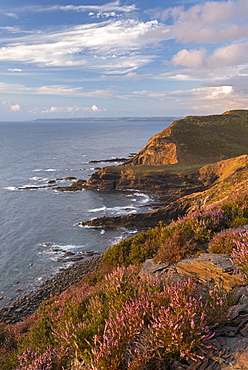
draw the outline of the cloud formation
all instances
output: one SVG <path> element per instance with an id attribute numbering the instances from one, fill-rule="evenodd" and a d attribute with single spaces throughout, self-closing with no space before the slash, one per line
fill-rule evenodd
<path id="1" fill-rule="evenodd" d="M 163 10 L 154 10 L 150 12 L 157 19 L 161 19 L 164 21 L 172 20 L 171 32 L 177 40 L 183 43 L 192 42 L 200 43 L 221 42 L 235 38 L 239 38 L 246 37 L 248 34 L 247 17 L 248 19 L 248 4 L 247 0 L 231 0 L 227 1 L 208 1 L 204 3 L 195 5 L 185 10 L 184 6 L 173 7 Z"/>
<path id="2" fill-rule="evenodd" d="M 85 91 L 80 87 L 72 87 L 64 85 L 45 85 L 37 87 L 31 87 L 19 84 L 14 84 L 0 83 L 0 93 L 8 93 L 34 95 L 54 95 L 58 96 L 79 97 L 107 98 L 112 97 L 114 93 L 111 89 L 99 90 Z"/>
<path id="3" fill-rule="evenodd" d="M 21 108 L 22 107 L 18 104 L 13 104 L 9 101 L 2 101 L 2 104 L 8 106 L 10 111 L 15 112 L 19 111 Z"/>
<path id="4" fill-rule="evenodd" d="M 221 112 L 232 109 L 245 109 L 248 105 L 248 99 L 247 94 L 244 94 L 244 90 L 240 90 L 230 85 L 221 85 L 217 86 L 206 86 L 185 90 L 164 91 L 158 92 L 146 90 L 136 91 L 132 92 L 135 96 L 148 97 L 156 100 L 160 100 L 169 105 L 173 102 L 176 104 L 178 112 L 188 110 L 188 108 L 196 112 L 207 113 Z"/>
<path id="5" fill-rule="evenodd" d="M 88 112 L 99 112 L 101 111 L 95 104 L 90 107 L 73 106 L 69 106 L 63 107 L 53 106 L 53 107 L 40 110 L 41 113 L 43 114 L 56 113 L 54 114 L 61 113 L 70 113 L 75 114 L 73 113 Z M 36 108 L 36 110 L 32 112 L 34 113 L 38 113 L 36 112 L 40 109 L 38 108 Z"/>
<path id="6" fill-rule="evenodd" d="M 117 1 L 111 2 L 101 5 L 69 5 L 61 6 L 63 5 L 45 6 L 40 6 L 36 5 L 32 6 L 23 6 L 23 7 L 19 9 L 19 11 L 26 12 L 26 11 L 33 12 L 52 12 L 56 11 L 77 12 L 111 12 L 115 11 L 122 12 L 127 12 L 127 13 L 135 11 L 137 9 L 135 4 L 129 5 L 121 5 L 120 1 L 118 0 Z"/>
<path id="7" fill-rule="evenodd" d="M 42 66 L 57 67 L 84 67 L 84 69 L 102 70 L 111 73 L 128 73 L 148 63 L 152 60 L 152 56 L 148 47 L 156 41 L 158 37 L 158 33 L 162 33 L 165 28 L 164 26 L 155 21 L 141 22 L 134 20 L 120 20 L 113 22 L 106 22 L 83 25 L 79 25 L 63 29 L 59 31 L 42 34 L 41 32 L 18 39 L 10 44 L 0 48 L 0 61 L 15 61 Z"/>
<path id="8" fill-rule="evenodd" d="M 233 66 L 240 66 L 248 63 L 248 42 L 243 42 L 241 43 L 234 43 L 230 45 L 218 48 L 214 51 L 212 55 L 207 55 L 207 50 L 203 48 L 199 49 L 195 49 L 191 50 L 183 49 L 173 56 L 172 61 L 173 65 L 179 65 L 187 67 L 193 67 L 197 68 L 202 67 L 206 67 L 210 69 L 219 68 L 223 68 Z"/>

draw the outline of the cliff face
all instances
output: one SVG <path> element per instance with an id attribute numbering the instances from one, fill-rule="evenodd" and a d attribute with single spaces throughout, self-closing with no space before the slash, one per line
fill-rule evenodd
<path id="1" fill-rule="evenodd" d="M 145 146 L 135 156 L 124 163 L 126 165 L 163 165 L 179 163 L 188 165 L 198 163 L 202 165 L 237 156 L 244 154 L 248 154 L 248 110 L 237 110 L 227 112 L 221 115 L 203 116 L 190 116 L 173 122 L 169 127 L 152 137 Z"/>
<path id="2" fill-rule="evenodd" d="M 137 155 L 125 162 L 125 165 L 161 165 L 174 164 L 178 162 L 177 151 L 177 147 L 173 140 L 172 130 L 170 126 L 161 132 L 152 137 L 148 142 L 147 145 L 140 150 Z"/>

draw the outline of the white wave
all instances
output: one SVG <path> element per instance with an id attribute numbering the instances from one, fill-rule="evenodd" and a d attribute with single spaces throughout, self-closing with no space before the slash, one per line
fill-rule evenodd
<path id="1" fill-rule="evenodd" d="M 113 244 L 117 244 L 123 240 L 124 239 L 123 236 L 119 236 L 115 238 L 114 237 Z"/>
<path id="2" fill-rule="evenodd" d="M 91 213 L 104 211 L 105 213 L 116 214 L 124 214 L 128 212 L 134 213 L 137 212 L 137 208 L 132 205 L 126 206 L 107 207 L 104 204 L 102 207 L 89 210 Z"/>
<path id="3" fill-rule="evenodd" d="M 57 170 L 52 168 L 44 169 L 38 168 L 40 169 L 35 169 L 31 171 L 33 172 L 56 172 Z"/>
<path id="4" fill-rule="evenodd" d="M 89 212 L 93 212 L 91 213 L 103 211 L 107 209 L 107 207 L 105 206 L 103 206 L 99 208 L 90 209 Z"/>
<path id="5" fill-rule="evenodd" d="M 58 250 L 65 251 L 75 249 L 84 248 L 87 246 L 85 245 L 76 245 L 72 244 L 64 245 L 51 242 L 42 242 L 44 243 L 40 243 L 39 246 L 44 247 L 48 248 L 46 249 L 51 249 L 56 251 Z"/>
<path id="6" fill-rule="evenodd" d="M 48 179 L 46 178 L 38 177 L 34 176 L 34 177 L 29 178 L 29 180 L 38 181 L 45 181 Z"/>
<path id="7" fill-rule="evenodd" d="M 19 189 L 15 187 L 9 186 L 10 187 L 5 187 L 2 189 L 13 191 L 19 190 Z"/>
<path id="8" fill-rule="evenodd" d="M 136 192 L 132 195 L 139 197 L 143 197 L 144 199 L 141 200 L 141 203 L 146 203 L 150 201 L 150 198 L 147 194 L 143 193 Z"/>

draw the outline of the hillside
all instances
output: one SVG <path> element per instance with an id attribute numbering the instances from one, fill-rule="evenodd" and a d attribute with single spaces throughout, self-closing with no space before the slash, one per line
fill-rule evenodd
<path id="1" fill-rule="evenodd" d="M 0 368 L 4 370 L 36 370 L 41 369 L 54 370 L 156 370 L 234 370 L 247 369 L 248 347 L 248 297 L 247 293 L 248 281 L 248 201 L 247 182 L 243 182 L 243 170 L 237 171 L 248 158 L 238 158 L 235 162 L 232 171 L 227 162 L 217 167 L 221 174 L 216 181 L 216 185 L 226 178 L 227 183 L 225 199 L 214 206 L 199 209 L 170 223 L 160 223 L 157 227 L 138 234 L 109 248 L 103 256 L 96 270 L 62 293 L 44 302 L 34 314 L 26 318 L 21 316 L 17 325 L 4 325 L 5 313 L 3 313 L 0 328 Z"/>
<path id="2" fill-rule="evenodd" d="M 25 296 L 10 308 L 0 309 L 0 369 L 7 370 L 54 370 L 163 370 L 246 370 L 248 358 L 248 164 L 247 131 L 248 111 L 231 111 L 221 116 L 191 117 L 177 121 L 150 140 L 147 146 L 125 165 L 104 168 L 95 173 L 85 185 L 80 180 L 70 187 L 83 186 L 89 189 L 124 189 L 128 187 L 161 192 L 164 202 L 159 209 L 143 214 L 130 214 L 126 216 L 91 220 L 87 225 L 106 227 L 129 227 L 134 226 L 143 231 L 110 247 L 103 255 L 93 260 L 93 265 L 83 270 L 81 277 L 63 288 L 60 274 L 45 282 L 37 293 L 43 295 L 44 302 L 28 300 Z M 75 273 L 72 265 L 69 269 L 62 271 L 63 277 Z M 168 159 L 177 163 L 165 164 Z M 191 145 L 198 141 L 199 145 Z"/>
<path id="3" fill-rule="evenodd" d="M 148 141 L 147 145 L 143 148 L 134 156 L 119 166 L 112 166 L 104 167 L 95 172 L 85 184 L 80 184 L 80 188 L 108 190 L 119 189 L 119 190 L 128 188 L 175 194 L 179 193 L 180 196 L 188 194 L 204 188 L 202 182 L 195 179 L 195 173 L 203 166 L 230 158 L 237 157 L 248 153 L 248 110 L 236 110 L 227 112 L 221 115 L 203 116 L 191 116 L 175 121 L 167 128 L 154 136 Z"/>
<path id="4" fill-rule="evenodd" d="M 248 110 L 235 110 L 226 112 L 221 115 L 201 116 L 189 116 L 183 119 L 176 120 L 167 128 L 154 136 L 148 141 L 147 145 L 143 148 L 132 158 L 125 163 L 127 165 L 162 165 L 179 163 L 180 165 L 206 164 L 238 156 L 242 154 L 248 154 Z"/>

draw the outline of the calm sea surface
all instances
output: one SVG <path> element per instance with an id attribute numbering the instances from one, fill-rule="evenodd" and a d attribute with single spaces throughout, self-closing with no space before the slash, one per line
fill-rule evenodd
<path id="1" fill-rule="evenodd" d="M 149 138 L 169 125 L 173 120 L 172 118 L 156 119 L 124 119 L 98 120 L 66 121 L 0 122 L 0 290 L 0 306 L 6 305 L 10 298 L 37 285 L 65 264 L 59 260 L 68 252 L 78 253 L 92 250 L 102 252 L 108 247 L 127 235 L 128 231 L 83 228 L 75 225 L 79 222 L 106 215 L 120 215 L 149 209 L 149 198 L 146 194 L 136 191 L 119 191 L 107 192 L 99 191 L 57 192 L 48 188 L 36 190 L 18 190 L 16 188 L 31 185 L 42 185 L 51 180 L 72 176 L 87 180 L 94 171 L 94 166 L 114 165 L 111 163 L 88 164 L 90 160 L 98 160 L 125 157 L 138 151 L 146 143 Z M 61 180 L 60 185 L 70 184 Z"/>

